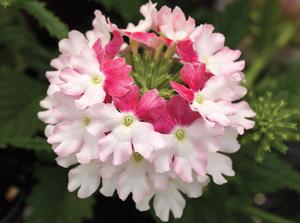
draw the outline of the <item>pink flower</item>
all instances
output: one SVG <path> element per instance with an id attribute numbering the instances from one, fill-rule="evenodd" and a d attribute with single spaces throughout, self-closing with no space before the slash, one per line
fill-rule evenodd
<path id="1" fill-rule="evenodd" d="M 159 150 L 154 153 L 154 161 L 153 161 L 157 171 L 161 173 L 172 170 L 183 180 L 187 182 L 192 182 L 192 176 L 194 170 L 198 175 L 203 176 L 206 174 L 206 170 L 207 160 L 206 155 L 207 151 L 217 151 L 219 147 L 216 136 L 222 135 L 223 127 L 219 126 L 210 127 L 201 120 L 198 113 L 191 110 L 188 103 L 185 100 L 178 96 L 174 96 L 169 101 L 165 115 L 160 118 L 155 125 L 156 129 L 168 133 L 165 137 L 166 145 L 163 149 Z"/>
<path id="2" fill-rule="evenodd" d="M 129 159 L 133 152 L 137 152 L 147 159 L 150 158 L 151 152 L 164 146 L 164 142 L 162 136 L 157 132 L 155 132 L 153 126 L 148 122 L 141 122 L 144 121 L 152 121 L 156 119 L 161 115 L 160 111 L 164 110 L 165 103 L 164 99 L 158 96 L 158 93 L 155 89 L 146 93 L 139 99 L 139 90 L 135 85 L 127 94 L 122 97 L 116 97 L 113 99 L 115 105 L 109 104 L 100 105 L 98 111 L 91 114 L 91 126 L 89 130 L 92 134 L 97 134 L 100 132 L 110 132 L 107 135 L 99 140 L 99 156 L 101 161 L 104 162 L 113 156 L 113 165 L 120 165 Z"/>
<path id="3" fill-rule="evenodd" d="M 206 121 L 211 124 L 217 123 L 221 125 L 226 126 L 230 124 L 230 121 L 227 116 L 234 113 L 234 111 L 231 105 L 230 100 L 234 94 L 230 88 L 226 86 L 226 79 L 222 77 L 210 77 L 211 75 L 205 72 L 205 64 L 194 63 L 196 64 L 185 64 L 180 73 L 181 78 L 190 88 L 190 89 L 182 85 L 175 82 L 171 82 L 173 89 L 179 93 L 183 98 L 189 102 L 192 110 L 200 113 L 202 118 Z"/>
<path id="4" fill-rule="evenodd" d="M 155 14 L 155 30 L 160 33 L 168 39 L 172 41 L 177 41 L 187 39 L 191 34 L 194 30 L 195 26 L 195 21 L 194 19 L 190 17 L 186 20 L 186 18 L 184 14 L 180 8 L 176 6 L 174 10 L 172 11 L 169 7 L 165 6 L 164 6 L 156 13 Z"/>
<path id="5" fill-rule="evenodd" d="M 98 46 L 97 53 L 92 49 L 88 47 L 84 47 L 81 51 L 79 56 L 75 56 L 71 58 L 72 68 L 66 68 L 60 73 L 60 78 L 63 82 L 60 86 L 62 92 L 68 95 L 78 97 L 75 101 L 77 108 L 83 109 L 103 102 L 107 93 L 111 96 L 121 96 L 127 92 L 132 84 L 132 80 L 128 75 L 131 70 L 130 66 L 125 64 L 125 60 L 122 58 L 111 60 L 104 60 L 104 53 L 99 53 L 104 50 Z"/>
<path id="6" fill-rule="evenodd" d="M 179 44 L 177 48 L 180 56 L 183 61 L 188 62 L 200 62 L 206 64 L 207 71 L 215 75 L 229 75 L 243 70 L 245 65 L 245 61 L 235 61 L 240 57 L 241 53 L 239 50 L 232 50 L 224 46 L 225 39 L 223 35 L 219 33 L 213 33 L 214 28 L 212 25 L 204 24 L 196 28 L 190 37 L 191 41 L 187 40 Z"/>

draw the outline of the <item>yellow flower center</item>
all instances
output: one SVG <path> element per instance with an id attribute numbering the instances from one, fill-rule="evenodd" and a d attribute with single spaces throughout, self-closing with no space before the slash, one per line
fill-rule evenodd
<path id="1" fill-rule="evenodd" d="M 185 137 L 185 131 L 182 129 L 178 129 L 175 134 L 177 139 L 179 140 L 183 140 Z"/>
<path id="2" fill-rule="evenodd" d="M 92 80 L 93 84 L 100 84 L 102 81 L 102 76 L 98 74 L 94 75 L 93 74 Z"/>
<path id="3" fill-rule="evenodd" d="M 200 104 L 202 104 L 204 102 L 204 98 L 202 94 L 198 94 L 196 97 L 196 102 Z"/>
<path id="4" fill-rule="evenodd" d="M 133 123 L 134 119 L 132 116 L 129 115 L 127 116 L 123 119 L 123 124 L 127 127 L 128 127 Z"/>
<path id="5" fill-rule="evenodd" d="M 87 116 L 83 118 L 83 122 L 84 126 L 88 126 L 89 125 L 91 120 L 90 121 L 90 117 L 89 119 Z"/>
<path id="6" fill-rule="evenodd" d="M 143 158 L 143 157 L 140 153 L 136 152 L 134 152 L 133 155 L 133 159 L 137 162 L 141 161 Z"/>

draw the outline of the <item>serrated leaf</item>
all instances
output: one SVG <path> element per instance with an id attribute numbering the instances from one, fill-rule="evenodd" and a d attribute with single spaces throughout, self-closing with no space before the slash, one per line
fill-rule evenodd
<path id="1" fill-rule="evenodd" d="M 64 24 L 61 20 L 45 7 L 45 4 L 40 2 L 27 0 L 17 0 L 16 2 L 17 6 L 25 10 L 39 21 L 40 25 L 46 28 L 50 34 L 52 36 L 58 38 L 56 39 L 61 39 L 67 36 L 68 32 L 68 28 L 66 24 Z"/>
<path id="2" fill-rule="evenodd" d="M 37 113 L 40 109 L 39 107 L 39 103 L 45 91 L 45 86 L 42 84 L 24 75 L 15 74 L 12 71 L 6 70 L 5 71 L 1 70 L 0 73 L 0 119 L 0 147 L 4 147 L 7 140 L 13 138 L 19 138 L 30 137 L 39 130 L 40 130 L 42 126 L 41 122 L 37 119 Z"/>
<path id="3" fill-rule="evenodd" d="M 71 193 L 67 191 L 67 171 L 64 169 L 52 167 L 45 167 L 36 171 L 36 176 L 39 180 L 38 184 L 34 186 L 33 190 L 27 201 L 28 207 L 32 208 L 32 212 L 25 223 L 81 223 L 85 219 L 91 218 L 93 215 L 93 210 L 92 210 L 94 202 L 93 198 L 81 200 L 76 197 L 76 195 Z"/>

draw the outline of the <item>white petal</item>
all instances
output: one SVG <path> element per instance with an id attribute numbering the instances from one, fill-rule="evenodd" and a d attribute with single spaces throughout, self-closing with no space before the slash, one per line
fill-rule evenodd
<path id="1" fill-rule="evenodd" d="M 102 103 L 104 104 L 99 104 L 88 108 L 87 113 L 88 118 L 89 117 L 90 121 L 89 125 L 87 127 L 87 131 L 91 134 L 96 136 L 102 133 L 108 132 L 110 131 L 120 123 L 121 123 L 122 117 L 122 116 L 118 111 L 113 104 L 106 104 Z"/>
<path id="2" fill-rule="evenodd" d="M 210 153 L 208 156 L 208 161 L 207 172 L 212 176 L 213 180 L 216 184 L 223 184 L 227 182 L 223 175 L 228 176 L 233 176 L 236 174 L 235 173 L 232 168 L 232 162 L 230 158 L 229 157 L 219 153 Z"/>
<path id="3" fill-rule="evenodd" d="M 153 206 L 156 214 L 161 220 L 165 222 L 169 220 L 169 216 L 170 210 L 173 214 L 174 218 L 179 218 L 182 216 L 184 207 L 185 207 L 185 200 L 181 194 L 177 189 L 173 183 L 170 183 L 168 187 L 165 191 L 159 192 L 155 195 L 153 203 Z"/>
<path id="4" fill-rule="evenodd" d="M 175 180 L 174 181 L 174 182 L 180 190 L 188 196 L 188 197 L 193 198 L 197 198 L 201 196 L 203 191 L 203 187 L 206 185 L 199 183 L 201 182 L 194 181 L 190 183 L 185 182 L 179 179 Z"/>
<path id="5" fill-rule="evenodd" d="M 132 142 L 134 146 L 135 151 L 140 153 L 144 158 L 149 159 L 151 155 L 152 151 L 162 148 L 165 144 L 163 138 L 161 134 L 157 132 L 155 132 L 153 127 L 150 123 L 142 122 L 136 122 L 134 126 Z"/>
<path id="6" fill-rule="evenodd" d="M 142 202 L 136 204 L 136 208 L 140 211 L 146 211 L 150 209 L 150 207 L 149 203 L 153 196 L 154 194 L 154 192 L 155 191 L 151 192 L 146 196 Z"/>
<path id="7" fill-rule="evenodd" d="M 132 194 L 133 200 L 137 203 L 139 203 L 143 201 L 145 197 L 149 194 L 150 190 L 150 188 L 146 173 L 145 167 L 143 161 L 139 161 L 137 162 L 133 160 L 132 161 L 128 163 L 127 167 L 124 170 L 120 175 L 117 181 L 117 191 L 119 196 L 121 200 L 125 200 L 131 192 Z"/>
<path id="8" fill-rule="evenodd" d="M 230 127 L 226 127 L 223 135 L 218 137 L 218 140 L 220 145 L 220 149 L 219 150 L 226 153 L 233 153 L 239 150 L 240 149 L 240 145 L 237 139 L 238 135 L 238 132 L 234 129 Z"/>
<path id="9" fill-rule="evenodd" d="M 130 141 L 121 141 L 115 138 L 113 134 L 111 133 L 99 140 L 99 156 L 100 160 L 104 162 L 112 155 L 113 155 L 113 164 L 115 165 L 119 165 L 123 163 L 129 159 L 132 153 L 132 146 Z"/>
<path id="10" fill-rule="evenodd" d="M 100 184 L 100 166 L 99 164 L 95 162 L 90 162 L 92 163 L 82 165 L 78 165 L 78 166 L 70 170 L 69 175 L 69 180 L 68 189 L 71 193 L 79 188 L 78 192 L 77 194 L 79 198 L 86 198 L 92 195 L 98 188 Z"/>
<path id="11" fill-rule="evenodd" d="M 58 165 L 63 167 L 66 168 L 67 168 L 73 165 L 78 163 L 76 155 L 72 154 L 74 155 L 72 155 L 65 157 L 58 157 L 55 159 Z"/>
<path id="12" fill-rule="evenodd" d="M 75 102 L 76 106 L 80 109 L 84 109 L 90 106 L 97 105 L 95 104 L 101 103 L 104 101 L 106 94 L 102 86 L 98 85 L 91 85 L 79 99 L 75 100 Z"/>
<path id="13" fill-rule="evenodd" d="M 86 132 L 84 139 L 83 138 L 83 143 L 81 147 L 80 152 L 76 154 L 77 158 L 79 163 L 84 164 L 86 164 L 90 162 L 91 160 L 99 158 L 98 157 L 98 137 L 93 136 L 87 133 Z"/>
<path id="14" fill-rule="evenodd" d="M 116 189 L 116 182 L 115 178 L 109 179 L 102 178 L 102 186 L 100 190 L 101 194 L 103 194 L 103 195 L 108 197 L 112 197 Z"/>

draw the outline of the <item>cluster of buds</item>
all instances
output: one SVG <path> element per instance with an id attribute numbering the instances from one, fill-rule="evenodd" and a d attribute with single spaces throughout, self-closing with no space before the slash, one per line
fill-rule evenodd
<path id="1" fill-rule="evenodd" d="M 140 11 L 145 18 L 136 25 L 130 24 L 123 29 L 110 22 L 100 11 L 96 11 L 92 30 L 88 31 L 85 35 L 77 31 L 70 31 L 68 38 L 59 41 L 60 56 L 51 61 L 51 66 L 56 70 L 45 73 L 50 83 L 46 98 L 40 102 L 45 111 L 39 112 L 39 118 L 47 124 L 45 134 L 54 151 L 58 156 L 56 160 L 59 165 L 66 168 L 70 167 L 68 190 L 73 191 L 78 190 L 78 198 L 87 198 L 99 189 L 101 194 L 112 197 L 115 193 L 124 201 L 131 194 L 138 210 L 145 211 L 149 209 L 151 203 L 157 216 L 164 221 L 168 221 L 170 212 L 177 218 L 181 217 L 186 203 L 183 194 L 192 198 L 201 197 L 203 188 L 209 183 L 210 176 L 215 184 L 227 183 L 226 176 L 233 176 L 232 161 L 225 153 L 235 153 L 240 147 L 236 137 L 254 126 L 254 122 L 248 119 L 255 115 L 246 102 L 240 100 L 246 93 L 246 89 L 240 84 L 243 80 L 244 61 L 237 61 L 241 53 L 237 50 L 232 50 L 224 45 L 225 39 L 222 34 L 213 32 L 214 26 L 205 24 L 196 27 L 194 18 L 187 19 L 180 8 L 171 9 L 165 6 L 158 10 L 151 1 L 141 7 Z"/>

